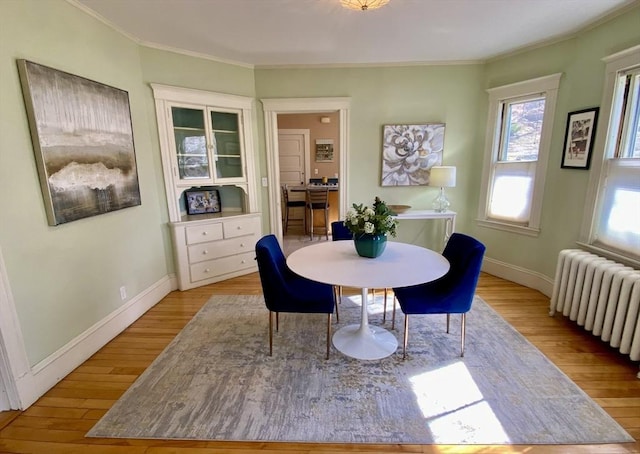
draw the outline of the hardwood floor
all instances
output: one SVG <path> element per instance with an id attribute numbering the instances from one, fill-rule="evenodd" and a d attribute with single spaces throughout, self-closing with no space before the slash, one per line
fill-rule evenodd
<path id="1" fill-rule="evenodd" d="M 529 453 L 640 453 L 640 442 L 611 445 L 453 446 L 431 445 L 381 445 L 174 441 L 83 438 L 85 434 L 136 379 L 193 316 L 212 294 L 261 294 L 259 275 L 253 274 L 184 292 L 173 292 L 112 341 L 75 370 L 24 412 L 5 412 L 0 419 L 0 453 L 73 454 L 77 453 L 116 454 L 200 454 L 305 453 L 309 454 L 364 453 Z M 535 345 L 622 425 L 635 439 L 640 439 L 640 380 L 636 378 L 638 366 L 562 316 L 548 317 L 548 298 L 538 292 L 483 273 L 476 292 Z"/>

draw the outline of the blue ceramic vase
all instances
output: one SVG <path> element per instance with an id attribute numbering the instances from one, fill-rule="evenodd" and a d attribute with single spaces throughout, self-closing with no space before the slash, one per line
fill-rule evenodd
<path id="1" fill-rule="evenodd" d="M 380 256 L 384 252 L 387 241 L 387 236 L 383 234 L 354 234 L 354 245 L 359 256 L 370 258 L 375 258 Z"/>

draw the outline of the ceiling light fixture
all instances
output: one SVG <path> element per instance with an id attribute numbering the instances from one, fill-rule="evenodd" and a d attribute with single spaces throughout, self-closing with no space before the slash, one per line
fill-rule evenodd
<path id="1" fill-rule="evenodd" d="M 349 9 L 365 11 L 379 8 L 387 4 L 390 0 L 340 0 L 342 6 Z"/>

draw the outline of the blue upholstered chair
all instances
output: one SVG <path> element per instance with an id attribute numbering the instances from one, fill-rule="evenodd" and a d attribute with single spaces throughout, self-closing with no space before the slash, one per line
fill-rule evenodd
<path id="1" fill-rule="evenodd" d="M 266 306 L 269 311 L 269 355 L 272 356 L 273 346 L 273 312 L 276 316 L 276 332 L 279 327 L 279 319 L 278 314 L 282 312 L 299 313 L 327 313 L 327 321 L 326 357 L 329 358 L 331 333 L 331 318 L 335 305 L 334 293 L 331 285 L 321 283 L 304 278 L 291 271 L 287 265 L 285 257 L 275 235 L 266 235 L 256 243 L 256 258 Z"/>
<path id="2" fill-rule="evenodd" d="M 335 221 L 331 223 L 332 239 L 333 241 L 344 240 L 353 240 L 353 235 L 349 229 L 345 226 L 344 221 Z"/>
<path id="3" fill-rule="evenodd" d="M 447 314 L 447 334 L 449 330 L 450 314 L 455 313 L 461 314 L 461 356 L 464 356 L 465 329 L 466 313 L 470 310 L 474 296 L 480 272 L 485 249 L 484 245 L 472 237 L 454 232 L 449 239 L 442 255 L 450 261 L 450 270 L 440 279 L 427 283 L 415 286 L 393 289 L 396 297 L 405 316 L 404 327 L 403 360 L 406 356 L 406 352 L 408 336 L 408 325 L 409 315 L 420 314 Z M 393 326 L 395 323 L 395 305 L 394 303 Z"/>

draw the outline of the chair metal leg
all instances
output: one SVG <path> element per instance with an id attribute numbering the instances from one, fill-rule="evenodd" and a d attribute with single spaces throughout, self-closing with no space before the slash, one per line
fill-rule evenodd
<path id="1" fill-rule="evenodd" d="M 387 302 L 388 293 L 388 289 L 386 287 L 384 290 L 383 315 L 383 323 L 387 322 L 386 321 Z"/>
<path id="2" fill-rule="evenodd" d="M 287 207 L 285 207 L 284 213 L 284 234 L 286 235 L 288 230 L 289 212 L 289 208 Z"/>
<path id="3" fill-rule="evenodd" d="M 328 237 L 329 226 L 328 221 L 328 210 L 326 209 L 324 210 L 325 216 L 325 235 L 327 242 L 329 238 Z"/>
<path id="4" fill-rule="evenodd" d="M 333 286 L 334 304 L 336 315 L 336 323 L 339 323 L 339 311 L 338 307 L 339 295 L 339 286 Z"/>
<path id="5" fill-rule="evenodd" d="M 406 353 L 408 338 L 408 321 L 409 319 L 408 314 L 405 314 L 404 327 L 403 349 L 403 360 L 407 359 L 406 358 Z"/>
<path id="6" fill-rule="evenodd" d="M 450 330 L 450 315 L 448 312 L 446 315 L 447 326 L 446 329 L 446 333 L 448 334 Z"/>
<path id="7" fill-rule="evenodd" d="M 466 322 L 466 313 L 462 313 L 461 322 L 461 357 L 464 357 L 465 340 Z"/>
<path id="8" fill-rule="evenodd" d="M 269 356 L 272 356 L 273 344 L 273 323 L 272 319 L 273 319 L 272 315 L 273 315 L 272 311 L 269 311 Z"/>
<path id="9" fill-rule="evenodd" d="M 331 313 L 328 314 L 327 323 L 327 329 L 326 350 L 326 359 L 328 360 L 330 355 L 331 335 Z"/>
<path id="10" fill-rule="evenodd" d="M 313 241 L 314 224 L 313 215 L 313 208 L 312 208 L 308 211 L 310 211 L 310 224 L 309 228 L 310 236 L 310 240 Z"/>
<path id="11" fill-rule="evenodd" d="M 392 330 L 395 329 L 396 308 L 396 298 L 394 294 L 393 306 L 392 313 L 392 324 L 391 328 Z"/>

